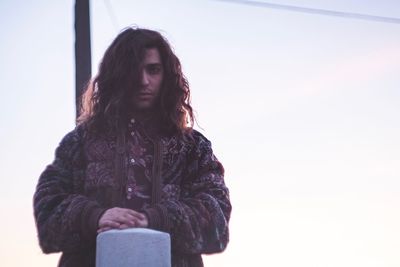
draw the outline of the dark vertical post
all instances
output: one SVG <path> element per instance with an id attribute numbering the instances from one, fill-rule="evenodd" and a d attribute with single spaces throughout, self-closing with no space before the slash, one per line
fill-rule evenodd
<path id="1" fill-rule="evenodd" d="M 79 109 L 80 105 L 79 100 L 83 90 L 85 86 L 91 77 L 91 53 L 90 30 L 90 21 L 89 0 L 76 0 L 75 3 L 75 58 L 76 82 L 75 80 L 76 92 L 75 96 L 76 100 L 76 117 L 78 117 L 80 111 Z"/>

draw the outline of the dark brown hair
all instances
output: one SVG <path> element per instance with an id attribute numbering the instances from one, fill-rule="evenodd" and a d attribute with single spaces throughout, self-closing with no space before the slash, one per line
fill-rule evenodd
<path id="1" fill-rule="evenodd" d="M 193 110 L 190 104 L 190 90 L 187 80 L 182 72 L 180 61 L 176 56 L 165 38 L 158 32 L 146 29 L 136 28 L 126 28 L 119 34 L 107 49 L 100 64 L 98 73 L 86 88 L 81 100 L 81 113 L 77 120 L 78 124 L 83 124 L 91 133 L 98 133 L 109 131 L 120 133 L 128 122 L 131 106 L 132 93 L 140 84 L 140 64 L 144 57 L 145 50 L 149 48 L 157 48 L 160 54 L 164 70 L 164 77 L 157 107 L 163 130 L 174 133 L 189 133 L 193 126 L 194 120 Z"/>

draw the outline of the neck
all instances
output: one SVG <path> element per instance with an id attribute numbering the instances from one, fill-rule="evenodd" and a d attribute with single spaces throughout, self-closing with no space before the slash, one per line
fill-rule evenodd
<path id="1" fill-rule="evenodd" d="M 134 118 L 141 121 L 146 121 L 157 116 L 157 112 L 155 110 L 151 109 L 152 110 L 134 110 L 130 112 L 130 117 Z"/>

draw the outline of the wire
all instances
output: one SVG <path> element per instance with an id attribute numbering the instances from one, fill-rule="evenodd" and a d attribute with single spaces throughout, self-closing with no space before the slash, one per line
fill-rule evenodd
<path id="1" fill-rule="evenodd" d="M 110 2 L 108 1 L 110 0 L 104 0 L 104 3 L 106 6 L 107 11 L 114 28 L 117 31 L 119 31 L 119 24 L 116 16 L 115 15 L 114 11 Z"/>
<path id="2" fill-rule="evenodd" d="M 287 5 L 278 4 L 263 2 L 252 1 L 234 0 L 214 0 L 217 1 L 235 3 L 267 8 L 284 10 L 303 13 L 323 15 L 330 16 L 346 18 L 365 20 L 372 21 L 388 23 L 400 24 L 400 18 L 387 17 L 370 15 L 366 14 L 344 12 L 321 9 L 303 7 Z"/>

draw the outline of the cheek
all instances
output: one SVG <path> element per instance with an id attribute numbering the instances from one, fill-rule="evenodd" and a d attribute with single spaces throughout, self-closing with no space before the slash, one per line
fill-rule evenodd
<path id="1" fill-rule="evenodd" d="M 163 78 L 163 77 L 161 74 L 156 81 L 157 86 L 156 86 L 159 91 L 162 86 Z"/>

